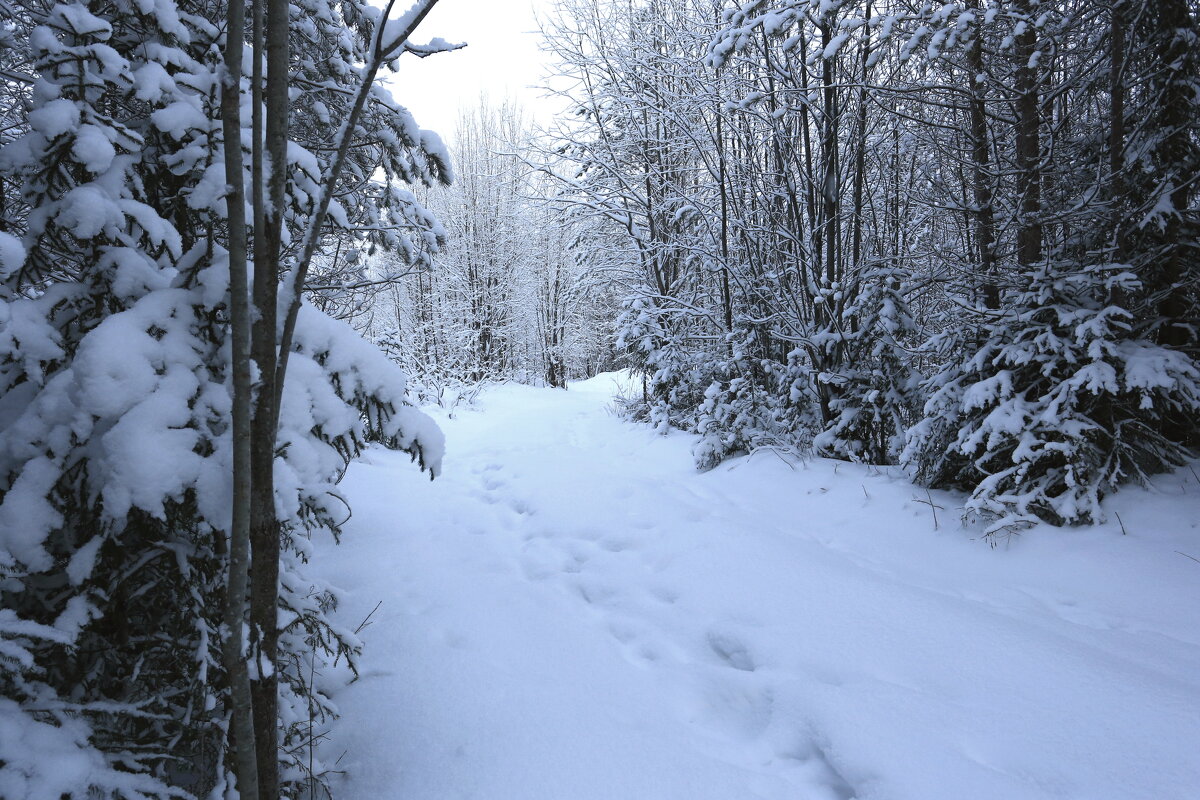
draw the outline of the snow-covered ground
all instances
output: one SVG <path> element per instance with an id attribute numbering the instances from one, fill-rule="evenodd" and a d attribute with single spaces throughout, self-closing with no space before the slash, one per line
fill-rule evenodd
<path id="1" fill-rule="evenodd" d="M 355 510 L 341 546 L 322 546 L 313 566 L 346 594 L 338 617 L 351 628 L 382 600 L 363 636 L 367 647 L 362 678 L 336 695 L 343 715 L 328 746 L 348 774 L 337 790 L 343 800 L 594 800 L 885 799 L 889 800 L 1188 799 L 1200 797 L 1200 561 L 1200 506 L 1200 487 L 1192 469 L 1159 479 L 1151 491 L 1129 489 L 1108 503 L 1112 524 L 1084 530 L 1033 529 L 993 549 L 959 524 L 955 496 L 916 489 L 897 474 L 818 459 L 794 464 L 767 452 L 698 475 L 692 468 L 690 435 L 659 436 L 607 413 L 614 378 L 603 375 L 565 392 L 509 385 L 486 392 L 477 409 L 440 419 L 449 441 L 444 475 L 431 484 L 403 456 L 376 450 L 351 470 L 345 487 Z"/>

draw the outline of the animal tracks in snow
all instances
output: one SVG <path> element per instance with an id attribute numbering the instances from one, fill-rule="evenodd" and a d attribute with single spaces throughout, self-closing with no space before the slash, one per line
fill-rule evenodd
<path id="1" fill-rule="evenodd" d="M 656 553 L 657 534 L 663 523 L 651 516 L 639 516 L 603 527 L 585 520 L 559 520 L 562 525 L 531 524 L 540 516 L 531 510 L 522 534 L 512 541 L 521 574 L 531 582 L 553 585 L 607 635 L 626 661 L 642 670 L 661 672 L 665 681 L 678 675 L 701 674 L 704 678 L 692 687 L 692 701 L 683 703 L 679 711 L 682 722 L 703 727 L 709 735 L 741 746 L 758 742 L 744 757 L 747 766 L 765 758 L 788 762 L 787 770 L 831 789 L 829 797 L 839 800 L 853 796 L 846 783 L 822 760 L 818 746 L 804 738 L 802 722 L 779 717 L 775 710 L 775 692 L 771 680 L 758 674 L 763 663 L 754 639 L 754 625 L 728 620 L 707 622 L 692 609 L 683 594 L 661 576 L 671 561 Z M 694 522 L 707 517 L 698 509 L 684 507 L 683 520 Z M 618 487 L 612 494 L 626 500 L 638 493 L 636 487 Z M 702 503 L 705 498 L 689 492 L 689 502 Z M 778 748 L 771 742 L 778 737 L 789 743 Z M 759 741 L 771 730 L 771 741 Z"/>
<path id="2" fill-rule="evenodd" d="M 756 663 L 747 646 L 736 636 L 717 631 L 710 631 L 707 636 L 709 647 L 722 663 L 734 669 L 746 672 L 754 672 L 756 668 Z"/>

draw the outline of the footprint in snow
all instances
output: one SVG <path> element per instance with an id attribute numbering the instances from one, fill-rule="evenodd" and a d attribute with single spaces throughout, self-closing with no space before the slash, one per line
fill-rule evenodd
<path id="1" fill-rule="evenodd" d="M 546 580 L 562 572 L 564 568 L 562 561 L 562 554 L 546 545 L 544 539 L 530 539 L 524 546 L 518 560 L 519 565 L 526 579 L 532 581 L 541 581 Z"/>
<path id="2" fill-rule="evenodd" d="M 485 491 L 476 490 L 470 492 L 470 496 L 488 505 L 494 505 L 500 502 L 500 497 L 493 493 Z"/>
<path id="3" fill-rule="evenodd" d="M 710 630 L 707 636 L 707 642 L 711 650 L 724 665 L 740 671 L 753 672 L 757 669 L 757 664 L 746 644 L 739 638 L 734 635 L 714 630 Z"/>
<path id="4" fill-rule="evenodd" d="M 614 598 L 618 595 L 618 591 L 611 585 L 600 581 L 582 578 L 578 578 L 571 582 L 575 590 L 588 605 L 599 606 L 608 606 Z"/>
<path id="5" fill-rule="evenodd" d="M 659 602 L 665 605 L 673 605 L 679 600 L 679 594 L 673 590 L 662 586 L 654 586 L 648 590 L 651 596 Z"/>
<path id="6" fill-rule="evenodd" d="M 613 536 L 608 536 L 599 540 L 599 546 L 610 553 L 619 553 L 631 548 L 633 542 L 625 538 Z"/>
<path id="7" fill-rule="evenodd" d="M 621 653 L 630 663 L 638 667 L 647 668 L 665 658 L 661 645 L 654 641 L 654 630 L 631 618 L 611 616 L 607 626 L 609 632 L 621 646 Z"/>
<path id="8" fill-rule="evenodd" d="M 572 574 L 578 574 L 582 572 L 583 568 L 591 559 L 593 555 L 593 549 L 582 544 L 573 544 L 560 551 L 564 560 L 564 565 L 561 572 Z"/>
<path id="9" fill-rule="evenodd" d="M 834 767 L 825 750 L 809 737 L 797 741 L 795 745 L 775 751 L 778 758 L 796 763 L 797 767 L 802 770 L 805 776 L 805 784 L 826 789 L 827 793 L 822 796 L 831 800 L 853 800 L 857 794 L 841 772 Z"/>
<path id="10" fill-rule="evenodd" d="M 754 740 L 762 736 L 770 726 L 774 718 L 775 697 L 772 688 L 764 686 L 742 685 L 729 681 L 721 681 L 714 684 L 702 698 L 703 705 L 697 710 L 697 718 L 734 739 L 743 740 Z"/>

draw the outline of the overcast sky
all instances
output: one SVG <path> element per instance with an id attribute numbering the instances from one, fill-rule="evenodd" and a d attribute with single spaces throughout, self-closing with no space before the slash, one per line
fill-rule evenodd
<path id="1" fill-rule="evenodd" d="M 545 15 L 553 0 L 439 0 L 413 38 L 419 43 L 438 36 L 450 42 L 467 42 L 467 48 L 422 59 L 407 55 L 401 58 L 399 72 L 387 76 L 387 82 L 396 100 L 410 109 L 421 127 L 435 130 L 450 144 L 460 108 L 475 106 L 482 91 L 498 101 L 506 95 L 521 103 L 534 118 L 543 123 L 552 112 L 548 102 L 539 99 L 540 91 L 529 87 L 541 82 L 546 57 L 540 51 L 535 14 Z M 408 5 L 401 0 L 396 7 Z"/>

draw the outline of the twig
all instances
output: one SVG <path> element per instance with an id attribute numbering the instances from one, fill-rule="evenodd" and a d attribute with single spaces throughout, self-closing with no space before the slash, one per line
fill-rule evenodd
<path id="1" fill-rule="evenodd" d="M 353 631 L 355 635 L 359 634 L 365 627 L 369 626 L 371 618 L 382 604 L 382 600 L 380 600 L 372 610 L 366 616 Z M 340 649 L 335 658 L 333 665 L 335 667 L 339 664 L 341 654 Z"/>
<path id="2" fill-rule="evenodd" d="M 1185 553 L 1181 551 L 1174 551 L 1177 553 L 1200 564 L 1200 559 Z"/>
<path id="3" fill-rule="evenodd" d="M 299 751 L 303 748 L 309 747 L 313 744 L 328 740 L 331 732 L 327 730 L 310 735 L 307 739 L 284 751 L 290 755 Z"/>
<path id="4" fill-rule="evenodd" d="M 1120 525 L 1123 535 L 1127 535 L 1127 531 L 1120 516 L 1118 512 L 1114 512 L 1114 516 L 1115 515 Z"/>
<path id="5" fill-rule="evenodd" d="M 354 630 L 354 634 L 357 634 L 370 624 L 372 624 L 370 621 L 371 618 L 382 604 L 382 600 L 380 600 L 372 610 Z"/>
<path id="6" fill-rule="evenodd" d="M 785 458 L 784 459 L 783 455 L 773 448 L 770 450 L 786 465 L 793 471 L 795 471 L 795 466 Z"/>
<path id="7" fill-rule="evenodd" d="M 945 511 L 945 508 L 934 503 L 929 490 L 926 486 L 925 492 L 926 490 L 927 499 L 923 500 L 919 498 L 913 498 L 914 501 L 920 503 L 925 503 L 930 506 L 933 516 L 934 528 L 936 532 L 939 528 L 939 525 L 936 513 L 936 510 L 940 508 Z"/>

